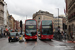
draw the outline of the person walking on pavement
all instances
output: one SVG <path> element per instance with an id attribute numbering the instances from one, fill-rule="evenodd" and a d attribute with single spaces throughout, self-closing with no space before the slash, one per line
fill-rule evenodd
<path id="1" fill-rule="evenodd" d="M 19 36 L 18 32 L 17 34 L 16 32 L 16 36 Z"/>
<path id="2" fill-rule="evenodd" d="M 65 33 L 64 37 L 65 35 L 65 41 L 67 37 L 67 35 L 66 31 Z"/>
<path id="3" fill-rule="evenodd" d="M 58 36 L 59 40 L 61 40 L 61 36 L 60 29 L 58 29 L 58 34 L 59 38 Z"/>
<path id="4" fill-rule="evenodd" d="M 63 39 L 65 39 L 65 32 L 63 31 L 62 35 L 63 33 Z"/>
<path id="5" fill-rule="evenodd" d="M 72 43 L 74 39 L 73 36 L 73 32 L 71 30 L 70 36 L 72 40 Z"/>
<path id="6" fill-rule="evenodd" d="M 7 37 L 5 35 L 6 33 L 5 29 L 4 31 L 4 37 Z"/>
<path id="7" fill-rule="evenodd" d="M 64 32 L 62 30 L 61 35 L 61 39 L 65 38 L 64 37 Z"/>

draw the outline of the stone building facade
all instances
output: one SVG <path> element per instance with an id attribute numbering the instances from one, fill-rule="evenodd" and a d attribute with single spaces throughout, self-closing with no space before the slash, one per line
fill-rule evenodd
<path id="1" fill-rule="evenodd" d="M 75 37 L 75 0 L 65 0 L 66 2 L 66 11 L 67 15 L 66 15 L 68 19 L 68 24 L 67 22 L 68 25 L 68 29 L 67 27 L 68 32 L 66 32 L 70 35 L 71 32 L 73 32 L 73 36 Z"/>
<path id="2" fill-rule="evenodd" d="M 7 9 L 7 4 L 8 3 L 4 2 L 4 23 L 5 27 L 9 29 L 8 20 L 9 13 Z"/>
<path id="3" fill-rule="evenodd" d="M 3 1 L 0 1 L 0 26 L 4 24 L 4 5 Z"/>
<path id="4" fill-rule="evenodd" d="M 9 15 L 8 20 L 9 21 L 8 24 L 10 28 L 14 30 L 15 28 L 15 22 L 16 24 L 14 17 L 13 19 L 12 15 Z"/>
<path id="5" fill-rule="evenodd" d="M 37 24 L 42 20 L 52 20 L 53 22 L 53 14 L 50 13 L 46 11 L 42 11 L 40 10 L 34 14 L 33 15 L 33 19 L 37 20 Z"/>
<path id="6" fill-rule="evenodd" d="M 58 30 L 58 17 L 54 17 L 54 22 L 53 20 L 54 24 L 54 29 L 56 33 Z M 63 19 L 61 18 L 59 18 L 59 22 L 60 30 L 63 31 Z"/>
<path id="7" fill-rule="evenodd" d="M 4 31 L 3 32 L 4 28 L 4 2 L 3 4 L 4 0 L 0 0 L 0 33 L 1 35 Z"/>
<path id="8" fill-rule="evenodd" d="M 13 15 L 9 15 L 8 18 L 8 24 L 11 29 L 12 29 L 12 18 L 11 20 L 12 16 Z"/>
<path id="9" fill-rule="evenodd" d="M 65 17 L 62 18 L 63 27 L 63 31 L 66 32 L 67 32 L 67 18 Z"/>

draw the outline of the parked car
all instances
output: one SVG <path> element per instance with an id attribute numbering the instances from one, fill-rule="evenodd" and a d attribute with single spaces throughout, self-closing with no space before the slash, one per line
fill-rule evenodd
<path id="1" fill-rule="evenodd" d="M 19 39 L 18 33 L 16 32 L 10 32 L 8 39 L 9 42 L 14 41 L 18 41 Z"/>

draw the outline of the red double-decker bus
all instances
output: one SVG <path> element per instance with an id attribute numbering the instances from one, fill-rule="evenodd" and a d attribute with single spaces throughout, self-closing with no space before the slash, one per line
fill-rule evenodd
<path id="1" fill-rule="evenodd" d="M 32 19 L 29 19 L 25 21 L 25 37 L 26 41 L 29 40 L 37 40 L 37 21 Z"/>
<path id="2" fill-rule="evenodd" d="M 40 23 L 40 37 L 41 41 L 43 39 L 51 39 L 49 40 L 53 39 L 53 22 L 50 20 L 42 20 Z"/>

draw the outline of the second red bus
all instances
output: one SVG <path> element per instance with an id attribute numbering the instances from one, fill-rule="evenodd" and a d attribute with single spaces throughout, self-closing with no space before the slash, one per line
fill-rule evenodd
<path id="1" fill-rule="evenodd" d="M 51 39 L 49 40 L 53 39 L 53 22 L 50 20 L 42 20 L 40 23 L 40 39 Z"/>

